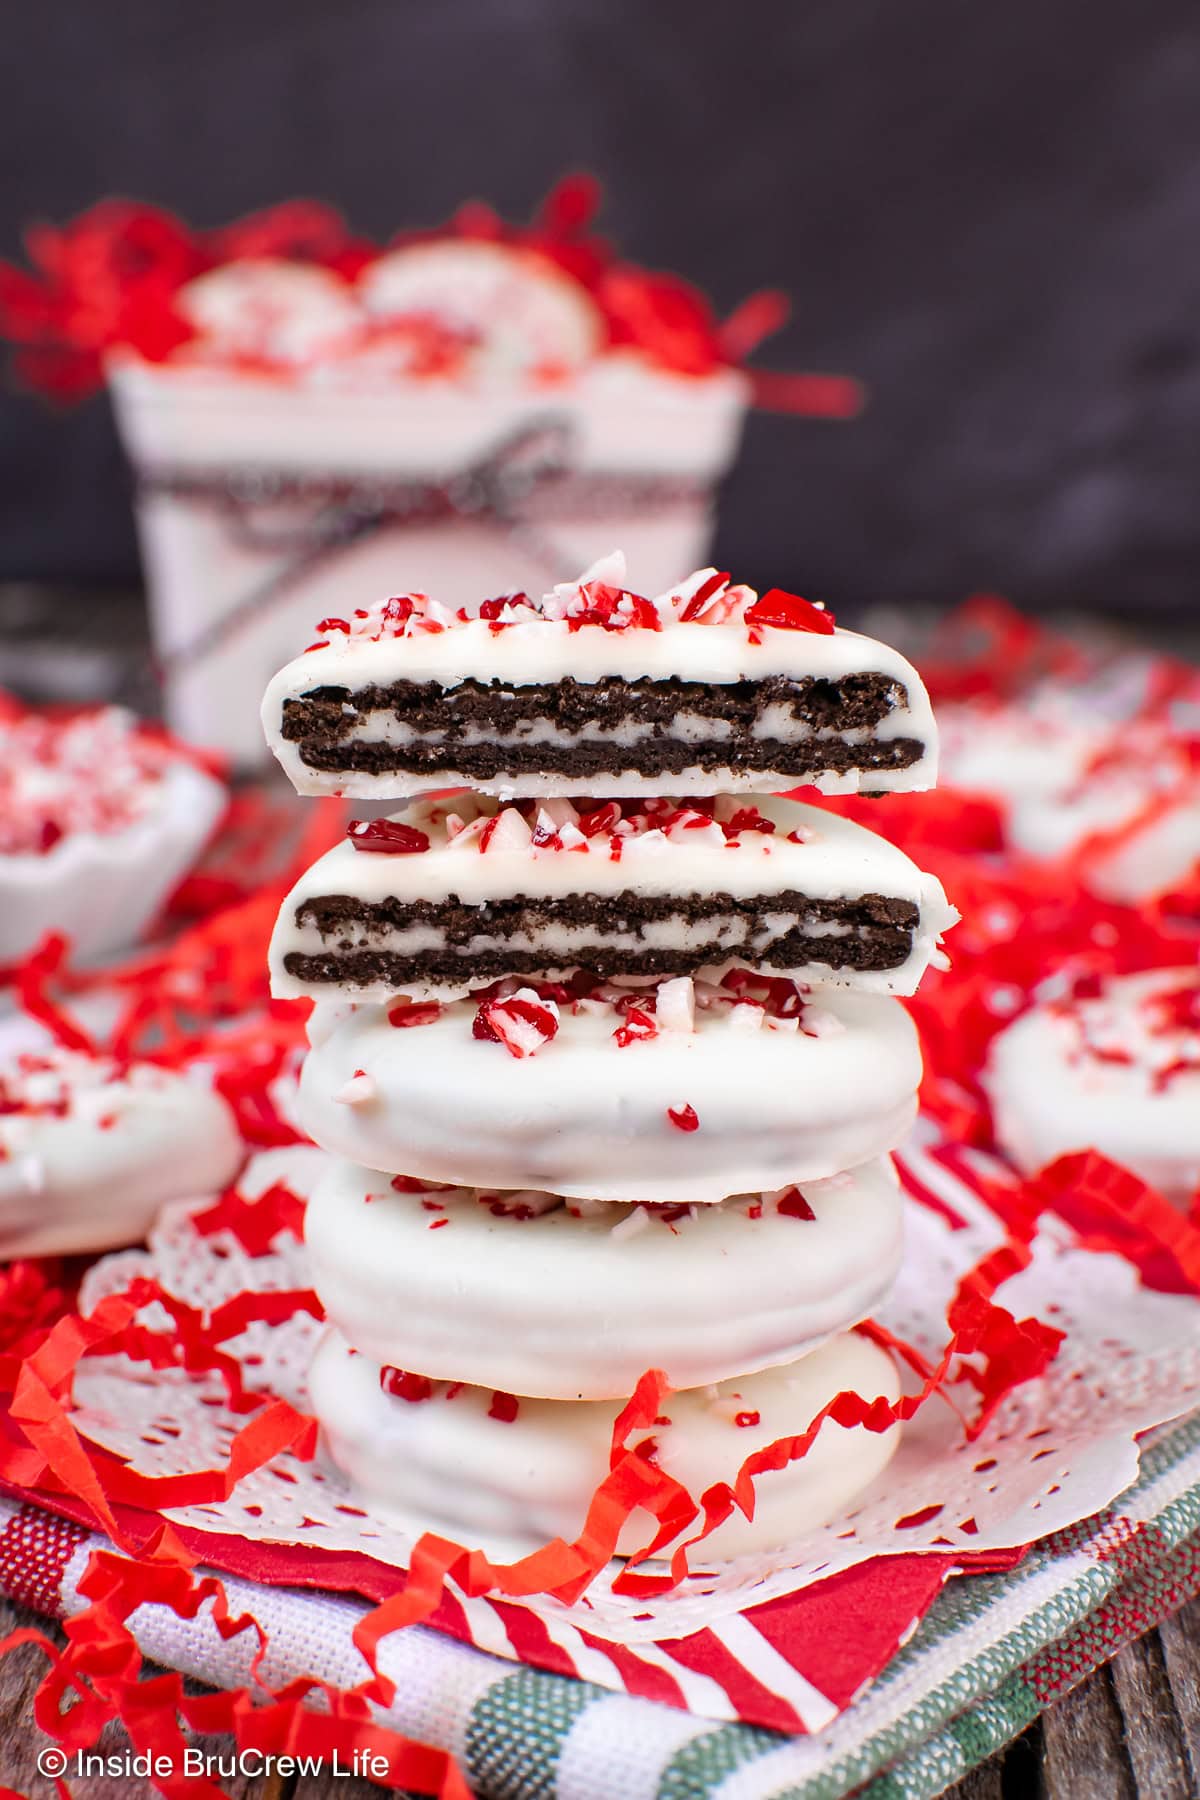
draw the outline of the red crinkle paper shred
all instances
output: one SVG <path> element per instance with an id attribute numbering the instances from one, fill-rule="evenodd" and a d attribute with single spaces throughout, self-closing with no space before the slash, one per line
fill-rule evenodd
<path id="1" fill-rule="evenodd" d="M 963 1281 L 948 1314 L 951 1336 L 935 1365 L 879 1327 L 864 1327 L 916 1369 L 920 1387 L 897 1404 L 852 1393 L 838 1394 L 803 1433 L 752 1453 L 733 1477 L 696 1498 L 653 1461 L 647 1440 L 670 1389 L 661 1372 L 647 1371 L 614 1425 L 609 1473 L 594 1495 L 577 1541 L 556 1541 L 508 1566 L 431 1533 L 417 1542 L 405 1588 L 362 1619 L 353 1635 L 372 1673 L 358 1688 L 339 1694 L 316 1682 L 298 1682 L 274 1695 L 263 1683 L 199 1701 L 186 1696 L 174 1675 L 147 1681 L 127 1620 L 139 1605 L 154 1599 L 188 1618 L 211 1600 L 222 1633 L 257 1632 L 260 1662 L 266 1638 L 253 1619 L 230 1619 L 219 1579 L 193 1576 L 190 1555 L 165 1523 L 139 1555 L 122 1525 L 123 1511 L 212 1503 L 228 1496 L 242 1477 L 286 1451 L 305 1459 L 315 1450 L 315 1423 L 283 1401 L 247 1392 L 239 1365 L 224 1346 L 253 1320 L 279 1321 L 300 1309 L 320 1314 L 313 1294 L 244 1292 L 205 1317 L 146 1278 L 100 1303 L 89 1317 L 69 1312 L 47 1327 L 33 1294 L 29 1329 L 0 1359 L 0 1380 L 10 1394 L 7 1440 L 0 1445 L 0 1480 L 25 1491 L 72 1495 L 127 1556 L 96 1552 L 79 1589 L 89 1606 L 66 1625 L 67 1648 L 59 1652 L 37 1633 L 15 1633 L 0 1649 L 37 1641 L 52 1660 L 36 1701 L 39 1724 L 69 1749 L 89 1744 L 113 1713 L 122 1718 L 135 1745 L 181 1759 L 180 1719 L 193 1729 L 230 1731 L 241 1746 L 347 1751 L 378 1745 L 399 1780 L 424 1791 L 466 1793 L 447 1758 L 372 1724 L 368 1707 L 389 1704 L 394 1688 L 377 1668 L 378 1647 L 391 1632 L 430 1618 L 451 1578 L 466 1595 L 553 1596 L 573 1603 L 610 1560 L 626 1520 L 638 1509 L 654 1522 L 653 1534 L 616 1580 L 618 1591 L 647 1598 L 667 1592 L 688 1574 L 688 1555 L 736 1506 L 752 1514 L 755 1478 L 805 1455 L 825 1418 L 878 1431 L 910 1417 L 975 1356 L 981 1406 L 966 1428 L 974 1434 L 1013 1385 L 1041 1373 L 1054 1355 L 1062 1334 L 1034 1320 L 1016 1321 L 991 1299 L 996 1287 L 1027 1259 L 1037 1206 L 1031 1205 L 1006 1250 L 994 1253 Z M 232 1412 L 249 1416 L 234 1436 L 225 1467 L 156 1476 L 139 1473 L 82 1439 L 70 1417 L 72 1375 L 84 1357 L 118 1354 L 158 1367 L 220 1376 Z M 197 1216 L 199 1231 L 232 1230 L 252 1256 L 297 1222 L 298 1201 L 278 1187 L 253 1204 L 229 1193 Z M 696 1530 L 673 1552 L 668 1571 L 641 1575 L 638 1567 L 694 1525 Z M 149 1326 L 142 1315 L 154 1303 L 166 1309 L 169 1328 Z M 167 1795 L 201 1792 L 178 1777 L 159 1782 Z M 319 1694 L 331 1709 L 323 1718 L 307 1710 Z"/>
<path id="2" fill-rule="evenodd" d="M 351 283 L 383 249 L 455 238 L 502 243 L 546 259 L 581 285 L 600 313 L 609 346 L 641 350 L 675 374 L 704 376 L 722 367 L 741 367 L 763 339 L 786 323 L 790 303 L 776 291 L 751 295 L 721 324 L 705 295 L 677 276 L 646 270 L 619 259 L 611 245 L 591 229 L 604 194 L 594 177 L 567 175 L 551 191 L 528 226 L 509 224 L 485 204 L 470 202 L 437 230 L 399 233 L 385 247 L 352 233 L 336 210 L 312 199 L 293 199 L 213 231 L 194 230 L 163 209 L 124 199 L 106 199 L 61 227 L 39 224 L 26 231 L 25 246 L 31 269 L 0 261 L 0 333 L 16 346 L 15 367 L 28 385 L 61 402 L 74 402 L 104 385 L 106 357 L 115 350 L 130 350 L 148 362 L 163 362 L 195 335 L 176 300 L 187 282 L 224 264 L 251 258 L 272 258 L 317 265 Z M 755 405 L 808 416 L 851 417 L 861 409 L 862 389 L 846 376 L 748 371 Z"/>

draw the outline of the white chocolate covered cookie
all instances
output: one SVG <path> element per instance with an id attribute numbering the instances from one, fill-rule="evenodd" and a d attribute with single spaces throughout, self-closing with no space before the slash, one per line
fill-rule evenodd
<path id="1" fill-rule="evenodd" d="M 79 1253 L 121 1247 L 143 1238 L 165 1201 L 219 1191 L 235 1176 L 244 1150 L 231 1110 L 214 1090 L 171 1070 L 143 1063 L 119 1067 L 109 1060 L 56 1049 L 15 1055 L 0 1070 L 0 1258 Z"/>
<path id="2" fill-rule="evenodd" d="M 1032 1172 L 1066 1153 L 1093 1149 L 1126 1166 L 1171 1197 L 1186 1202 L 1200 1187 L 1200 969 L 1188 966 L 1083 982 L 1061 999 L 1044 1001 L 1020 1017 L 993 1041 L 984 1081 L 991 1102 L 997 1140 L 1022 1170 Z"/>
<path id="3" fill-rule="evenodd" d="M 700 570 L 654 600 L 627 591 L 624 557 L 616 553 L 536 601 L 525 593 L 490 598 L 474 616 L 413 593 L 318 623 L 318 640 L 271 680 L 261 709 L 268 742 L 298 791 L 384 798 L 455 786 L 513 796 L 771 792 L 808 782 L 834 792 L 927 788 L 936 778 L 936 728 L 921 677 L 898 652 L 868 637 L 835 628 L 831 618 L 801 597 L 773 590 L 761 596 L 712 569 Z"/>
<path id="4" fill-rule="evenodd" d="M 886 1154 L 902 1141 L 915 1115 L 921 1064 L 916 1031 L 899 1000 L 832 989 L 807 999 L 792 985 L 733 970 L 721 989 L 679 978 L 650 991 L 605 987 L 594 997 L 546 998 L 530 988 L 482 1001 L 364 1006 L 328 1019 L 318 1005 L 296 1113 L 314 1142 L 368 1168 L 468 1186 L 542 1190 L 584 1199 L 700 1203 L 824 1178 Z"/>
<path id="5" fill-rule="evenodd" d="M 305 1231 L 315 1286 L 331 1322 L 368 1357 L 418 1374 L 566 1401 L 626 1397 L 647 1367 L 662 1369 L 674 1387 L 698 1387 L 795 1358 L 869 1314 L 887 1292 L 900 1264 L 902 1202 L 893 1168 L 883 1158 L 851 1173 L 772 1194 L 740 1196 L 716 1206 L 647 1208 L 595 1203 L 583 1209 L 546 1194 L 439 1188 L 397 1192 L 387 1178 L 339 1160 L 330 1163 L 308 1206 Z"/>
<path id="6" fill-rule="evenodd" d="M 323 1427 L 326 1449 L 366 1505 L 416 1532 L 433 1531 L 500 1558 L 521 1555 L 557 1536 L 572 1541 L 584 1524 L 589 1499 L 608 1471 L 612 1428 L 622 1403 L 518 1399 L 486 1389 L 399 1380 L 332 1331 L 320 1343 L 310 1375 L 311 1404 Z M 671 1393 L 651 1434 L 658 1462 L 696 1498 L 717 1481 L 732 1482 L 747 1456 L 779 1439 L 802 1433 L 831 1399 L 844 1390 L 895 1402 L 901 1387 L 888 1355 L 859 1334 L 846 1333 L 796 1362 L 703 1389 Z M 753 1521 L 736 1509 L 691 1556 L 694 1567 L 788 1544 L 837 1517 L 885 1468 L 899 1440 L 896 1426 L 879 1433 L 825 1421 L 806 1457 L 757 1478 Z M 654 1525 L 646 1514 L 634 1514 L 621 1533 L 617 1553 L 630 1554 L 650 1539 Z"/>
<path id="7" fill-rule="evenodd" d="M 504 977 L 564 979 L 583 966 L 599 975 L 692 975 L 736 956 L 767 972 L 873 992 L 912 993 L 956 916 L 938 881 L 883 838 L 830 812 L 777 797 L 573 803 L 565 799 L 509 804 L 466 793 L 417 803 L 390 819 L 354 822 L 345 840 L 307 869 L 283 904 L 271 944 L 272 992 L 279 997 L 344 995 L 356 1000 L 388 999 L 400 991 L 446 999 Z"/>

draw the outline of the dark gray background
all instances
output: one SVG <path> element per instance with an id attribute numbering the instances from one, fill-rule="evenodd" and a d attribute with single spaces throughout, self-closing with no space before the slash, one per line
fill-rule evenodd
<path id="1" fill-rule="evenodd" d="M 64 218 L 111 190 L 165 202 L 203 225 L 302 191 L 330 197 L 373 234 L 440 218 L 471 192 L 523 216 L 564 167 L 590 166 L 609 184 L 608 224 L 631 255 L 698 279 L 725 308 L 758 284 L 789 287 L 796 319 L 762 360 L 859 373 L 872 389 L 868 415 L 851 426 L 757 418 L 725 501 L 720 558 L 748 579 L 793 583 L 837 601 L 906 596 L 948 601 L 984 585 L 1026 604 L 1195 611 L 1200 557 L 1200 8 L 1122 0 L 776 0 L 734 4 L 664 0 L 191 0 L 42 1 L 6 11 L 7 82 L 0 117 L 0 254 L 13 255 L 28 217 Z M 0 397 L 0 574 L 125 582 L 137 567 L 124 474 L 104 399 L 62 416 L 12 388 Z"/>

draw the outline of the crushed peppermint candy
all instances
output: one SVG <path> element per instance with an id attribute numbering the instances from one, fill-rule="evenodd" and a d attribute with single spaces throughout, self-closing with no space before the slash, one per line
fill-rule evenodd
<path id="1" fill-rule="evenodd" d="M 45 1051 L 20 1053 L 0 1070 L 0 1121 L 8 1122 L 18 1118 L 74 1118 L 93 1123 L 99 1129 L 111 1129 L 114 1122 L 112 1086 L 119 1083 L 142 1088 L 161 1086 L 170 1080 L 170 1075 L 148 1063 L 122 1064 L 109 1057 L 92 1057 L 78 1052 L 49 1048 Z"/>
<path id="2" fill-rule="evenodd" d="M 485 1000 L 474 1016 L 472 1035 L 477 1039 L 502 1043 L 511 1056 L 519 1059 L 534 1055 L 558 1033 L 560 1020 L 559 1007 L 553 999 L 543 999 L 532 987 L 523 987 L 508 997 Z"/>
<path id="3" fill-rule="evenodd" d="M 776 1201 L 776 1211 L 783 1216 L 792 1217 L 811 1222 L 816 1220 L 816 1215 L 811 1206 L 799 1189 L 794 1187 L 784 1191 Z"/>
<path id="4" fill-rule="evenodd" d="M 694 1107 L 689 1103 L 685 1103 L 679 1107 L 667 1107 L 667 1116 L 673 1126 L 686 1133 L 695 1132 L 699 1127 L 699 1117 Z"/>
<path id="5" fill-rule="evenodd" d="M 616 551 L 593 564 L 577 580 L 559 583 L 538 598 L 521 591 L 484 599 L 473 614 L 462 608 L 452 609 L 421 592 L 398 595 L 354 611 L 350 618 L 326 618 L 315 628 L 345 641 L 421 636 L 464 627 L 479 627 L 494 635 L 515 627 L 550 624 L 564 626 L 570 634 L 591 628 L 619 634 L 632 630 L 656 632 L 677 626 L 705 626 L 745 623 L 752 642 L 760 641 L 763 628 L 830 634 L 835 630 L 834 615 L 820 605 L 776 588 L 759 596 L 753 588 L 731 582 L 729 573 L 706 567 L 657 596 L 645 596 L 627 587 L 625 557 Z"/>
<path id="6" fill-rule="evenodd" d="M 618 1046 L 623 1048 L 633 1043 L 652 1039 L 658 1035 L 658 1026 L 655 1016 L 642 1007 L 630 1005 L 626 1010 L 623 1022 L 616 1028 L 612 1034 Z"/>
<path id="7" fill-rule="evenodd" d="M 1183 1077 L 1200 1077 L 1200 969 L 1166 969 L 1147 979 L 1132 977 L 1143 986 L 1133 1005 L 1118 981 L 1111 992 L 1093 972 L 1077 975 L 1066 995 L 1051 1004 L 1060 1018 L 1072 1060 L 1140 1070 L 1153 1093 L 1162 1093 Z"/>
<path id="8" fill-rule="evenodd" d="M 442 1004 L 436 1001 L 416 1002 L 406 996 L 402 996 L 389 1007 L 387 1015 L 389 1024 L 394 1027 L 403 1028 L 422 1026 L 432 1023 L 442 1014 Z"/>
<path id="9" fill-rule="evenodd" d="M 426 833 L 402 822 L 381 818 L 372 820 L 354 820 L 348 825 L 346 835 L 355 851 L 388 854 L 410 854 L 424 852 L 430 848 L 430 839 Z"/>
<path id="10" fill-rule="evenodd" d="M 821 606 L 784 590 L 772 588 L 745 609 L 743 617 L 748 625 L 800 631 L 829 635 L 835 631 L 836 623 L 833 615 Z"/>
<path id="11" fill-rule="evenodd" d="M 65 839 L 78 834 L 106 836 L 129 830 L 150 815 L 160 803 L 162 783 L 173 758 L 170 742 L 122 708 L 108 707 L 72 713 L 28 710 L 0 694 L 0 853 L 8 855 L 46 855 Z"/>
<path id="12" fill-rule="evenodd" d="M 614 857 L 661 852 L 671 847 L 745 850 L 771 855 L 778 826 L 755 806 L 729 796 L 684 798 L 646 797 L 574 802 L 561 796 L 542 800 L 519 799 L 499 806 L 481 797 L 458 794 L 449 798 L 421 803 L 408 810 L 406 821 L 356 821 L 347 832 L 356 849 L 408 854 L 429 848 L 429 833 L 443 833 L 446 846 L 458 853 L 473 849 L 481 854 L 582 852 Z M 793 831 L 783 840 L 797 845 L 809 841 L 810 833 Z"/>
<path id="13" fill-rule="evenodd" d="M 381 1390 L 386 1394 L 414 1404 L 432 1400 L 435 1391 L 433 1381 L 427 1377 L 411 1373 L 389 1365 L 383 1365 L 380 1370 L 379 1378 Z"/>
<path id="14" fill-rule="evenodd" d="M 378 1097 L 378 1087 L 376 1081 L 362 1069 L 357 1069 L 349 1080 L 335 1093 L 334 1098 L 336 1102 L 352 1106 L 364 1104 Z"/>
<path id="15" fill-rule="evenodd" d="M 665 979 L 657 989 L 655 1016 L 659 1031 L 689 1034 L 694 1031 L 696 1001 L 694 981 L 688 975 Z"/>

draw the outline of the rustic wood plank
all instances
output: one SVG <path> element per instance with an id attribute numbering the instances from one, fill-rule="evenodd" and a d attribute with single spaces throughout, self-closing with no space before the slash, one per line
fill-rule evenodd
<path id="1" fill-rule="evenodd" d="M 951 1788 L 945 1791 L 942 1800 L 1003 1800 L 1006 1751 L 1001 1751 L 970 1772 Z"/>
<path id="2" fill-rule="evenodd" d="M 1179 1721 L 1192 1792 L 1200 1795 L 1200 1599 L 1194 1599 L 1176 1616 L 1164 1622 L 1159 1631 L 1166 1672 Z"/>
<path id="3" fill-rule="evenodd" d="M 1123 1719 L 1125 1744 L 1141 1800 L 1192 1800 L 1195 1793 L 1188 1769 L 1184 1741 L 1157 1632 L 1151 1632 L 1120 1651 L 1111 1665 L 1114 1691 Z"/>
<path id="4" fill-rule="evenodd" d="M 1140 1800 L 1124 1742 L 1121 1714 L 1107 1667 L 1097 1671 L 1047 1710 L 1043 1717 L 1044 1750 L 1043 1791 L 1048 1800 Z"/>
<path id="5" fill-rule="evenodd" d="M 57 1791 L 51 1778 L 38 1773 L 37 1754 L 52 1747 L 52 1742 L 38 1727 L 33 1716 L 33 1697 L 47 1667 L 46 1657 L 36 1646 L 27 1644 L 0 1659 L 0 1783 L 33 1800 L 56 1800 Z M 159 1800 L 159 1791 L 149 1779 L 118 1773 L 84 1773 L 74 1776 L 74 1762 L 65 1776 L 69 1786 L 89 1800 Z M 64 1637 L 59 1625 L 13 1603 L 0 1593 L 0 1638 L 21 1627 L 32 1626 L 61 1646 Z M 236 1774 L 220 1782 L 231 1800 L 280 1800 L 282 1784 L 277 1778 L 251 1780 Z M 128 1739 L 119 1721 L 108 1725 L 94 1751 L 98 1756 L 121 1755 L 128 1747 Z M 197 1738 L 190 1741 L 213 1754 L 231 1755 L 233 1741 L 223 1738 Z"/>

